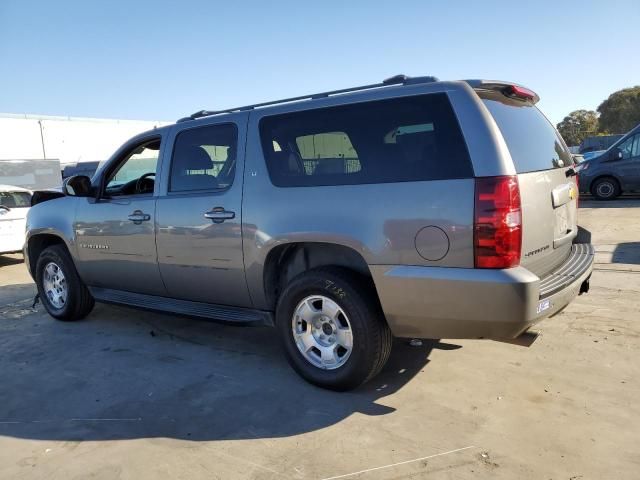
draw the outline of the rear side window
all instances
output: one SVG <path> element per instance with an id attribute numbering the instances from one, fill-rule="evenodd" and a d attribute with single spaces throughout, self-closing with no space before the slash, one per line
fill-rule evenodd
<path id="1" fill-rule="evenodd" d="M 235 124 L 220 124 L 194 128 L 183 131 L 177 135 L 174 146 L 171 164 L 171 174 L 169 191 L 174 192 L 186 192 L 190 191 L 228 189 L 232 184 L 235 174 L 237 143 L 237 130 Z"/>
<path id="2" fill-rule="evenodd" d="M 339 172 L 352 173 L 359 171 L 361 168 L 360 162 L 356 152 L 347 134 L 343 132 L 329 132 L 302 136 L 296 138 L 296 145 L 305 168 L 305 174 L 312 175 L 318 170 L 319 172 L 327 167 L 331 164 L 331 159 L 339 159 L 332 164 L 338 167 Z"/>
<path id="3" fill-rule="evenodd" d="M 451 105 L 446 94 L 426 95 L 332 107 L 266 117 L 260 121 L 261 140 L 272 182 L 280 187 L 383 183 L 468 178 L 474 175 L 464 140 Z"/>
<path id="4" fill-rule="evenodd" d="M 541 112 L 532 104 L 518 100 L 511 99 L 505 96 L 500 92 L 479 92 L 480 96 L 495 120 L 507 144 L 517 173 L 523 173 L 571 166 L 573 163 L 571 155 L 564 145 L 555 129 Z"/>

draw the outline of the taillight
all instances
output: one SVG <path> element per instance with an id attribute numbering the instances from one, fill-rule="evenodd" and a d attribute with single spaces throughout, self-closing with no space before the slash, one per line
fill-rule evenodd
<path id="1" fill-rule="evenodd" d="M 519 265 L 521 252 L 522 228 L 521 202 L 517 176 L 501 176 L 477 178 L 475 184 L 474 254 L 476 268 L 491 268 L 496 269 L 513 267 Z"/>
<path id="2" fill-rule="evenodd" d="M 514 85 L 508 85 L 504 90 L 505 95 L 514 97 L 525 100 L 533 100 L 536 96 L 535 92 L 526 88 L 520 86 Z"/>

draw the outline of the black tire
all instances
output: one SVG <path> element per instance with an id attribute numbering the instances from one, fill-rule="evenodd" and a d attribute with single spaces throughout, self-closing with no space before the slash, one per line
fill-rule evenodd
<path id="1" fill-rule="evenodd" d="M 87 316 L 94 307 L 94 300 L 86 286 L 80 278 L 69 254 L 65 247 L 61 245 L 54 245 L 42 251 L 36 263 L 36 285 L 41 302 L 49 314 L 58 320 L 67 321 L 79 320 Z M 53 304 L 45 292 L 43 283 L 45 268 L 51 263 L 57 265 L 62 272 L 66 285 L 66 300 L 63 305 L 59 307 Z"/>
<path id="2" fill-rule="evenodd" d="M 620 184 L 615 178 L 611 177 L 601 177 L 594 181 L 591 187 L 591 192 L 594 197 L 599 200 L 610 200 L 614 199 L 620 195 L 621 191 Z"/>
<path id="3" fill-rule="evenodd" d="M 279 299 L 276 310 L 276 327 L 287 358 L 293 369 L 307 381 L 320 387 L 340 391 L 352 389 L 366 382 L 379 373 L 386 363 L 390 355 L 393 337 L 382 312 L 372 281 L 368 278 L 346 269 L 336 268 L 319 268 L 300 274 L 288 284 Z M 349 356 L 344 364 L 332 370 L 326 370 L 314 365 L 306 359 L 298 348 L 293 335 L 292 324 L 295 309 L 304 298 L 315 295 L 321 295 L 335 301 L 349 319 L 353 337 L 353 346 Z"/>

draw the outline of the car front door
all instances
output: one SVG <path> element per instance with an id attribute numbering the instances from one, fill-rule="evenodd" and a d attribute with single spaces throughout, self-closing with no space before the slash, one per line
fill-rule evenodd
<path id="1" fill-rule="evenodd" d="M 163 191 L 157 201 L 157 234 L 156 239 L 160 271 L 170 297 L 187 300 L 233 306 L 250 307 L 251 303 L 245 278 L 241 230 L 241 214 L 244 160 L 244 150 L 248 113 L 241 112 L 221 120 L 213 118 L 194 126 L 178 124 L 172 132 L 167 151 L 171 150 L 170 168 L 164 170 L 162 182 Z"/>
<path id="2" fill-rule="evenodd" d="M 640 134 L 636 134 L 634 137 L 634 140 L 632 148 L 632 152 L 628 167 L 628 171 L 630 178 L 631 190 L 640 190 Z"/>
<path id="3" fill-rule="evenodd" d="M 616 152 L 621 152 L 622 158 L 611 164 L 614 169 L 623 182 L 623 190 L 636 190 L 640 189 L 640 134 L 636 134 L 628 139 L 619 146 Z"/>
<path id="4" fill-rule="evenodd" d="M 96 198 L 79 198 L 74 227 L 77 241 L 77 269 L 87 285 L 131 292 L 158 295 L 166 294 L 158 268 L 155 241 L 156 186 L 155 177 L 158 169 L 162 142 L 160 134 L 137 141 L 110 162 L 99 181 L 97 188 L 99 192 Z"/>

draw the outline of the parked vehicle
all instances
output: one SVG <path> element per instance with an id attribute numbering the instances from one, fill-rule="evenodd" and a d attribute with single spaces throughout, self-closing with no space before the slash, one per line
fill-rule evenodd
<path id="1" fill-rule="evenodd" d="M 25 229 L 27 213 L 31 205 L 31 192 L 26 189 L 14 186 L 6 185 L 0 185 L 0 254 L 14 253 L 23 251 L 25 240 Z"/>
<path id="2" fill-rule="evenodd" d="M 97 169 L 100 163 L 99 161 L 90 161 L 86 162 L 80 162 L 72 164 L 66 164 L 61 173 L 63 179 L 70 177 L 74 175 L 82 175 L 92 177 Z"/>
<path id="3" fill-rule="evenodd" d="M 582 161 L 589 160 L 593 159 L 599 156 L 607 150 L 594 150 L 596 151 L 586 152 L 580 156 L 584 157 Z"/>
<path id="4" fill-rule="evenodd" d="M 237 323 L 274 324 L 289 362 L 298 373 L 314 384 L 338 390 L 350 389 L 377 375 L 389 357 L 393 337 L 514 339 L 538 322 L 562 310 L 576 295 L 587 291 L 593 263 L 593 246 L 577 242 L 577 194 L 573 159 L 559 135 L 535 106 L 539 96 L 526 88 L 510 83 L 477 80 L 440 82 L 433 78 L 397 76 L 378 84 L 219 111 L 201 111 L 174 124 L 136 136 L 120 148 L 93 178 L 78 176 L 65 180 L 65 196 L 36 203 L 28 216 L 26 256 L 45 308 L 55 318 L 74 321 L 88 315 L 95 300 Z"/>
<path id="5" fill-rule="evenodd" d="M 624 136 L 621 134 L 615 134 L 611 135 L 597 135 L 588 137 L 584 139 L 581 143 L 579 147 L 579 153 L 587 153 L 600 150 L 605 150 L 609 148 L 621 138 Z"/>
<path id="6" fill-rule="evenodd" d="M 624 192 L 640 191 L 640 124 L 626 134 L 616 143 L 597 157 L 582 162 L 579 169 L 580 187 L 581 192 L 590 192 L 597 200 L 609 200 L 614 199 Z"/>

